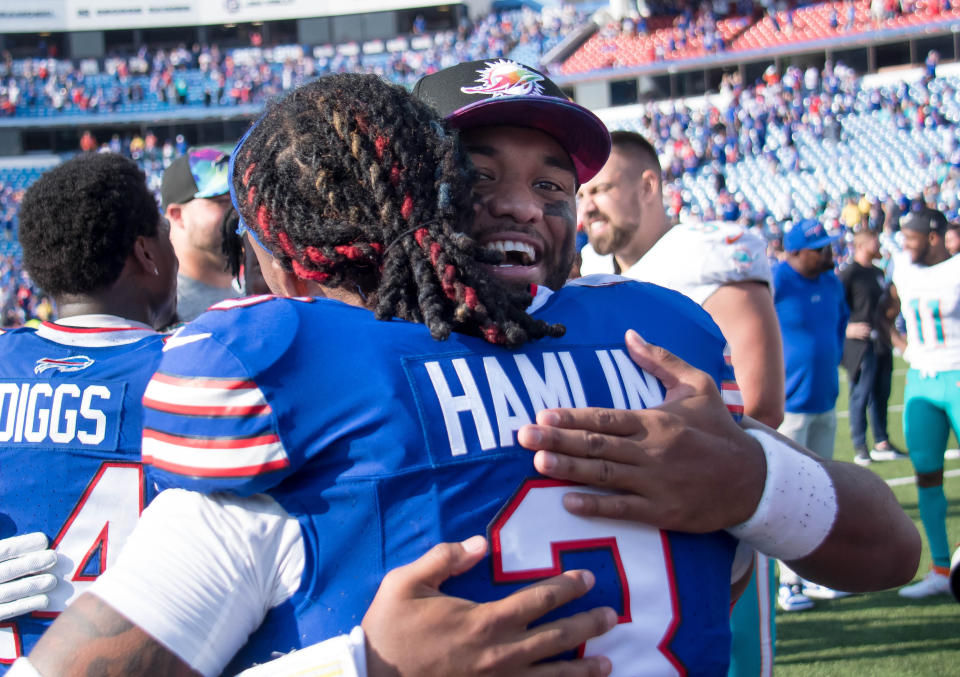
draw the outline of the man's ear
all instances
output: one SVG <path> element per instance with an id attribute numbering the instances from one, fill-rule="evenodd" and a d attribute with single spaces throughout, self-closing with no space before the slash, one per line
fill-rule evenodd
<path id="1" fill-rule="evenodd" d="M 274 293 L 289 297 L 306 296 L 313 295 L 306 281 L 296 276 L 293 271 L 285 269 L 276 258 L 270 257 L 270 265 L 272 274 L 272 278 L 275 284 L 279 289 L 273 289 Z"/>
<path id="2" fill-rule="evenodd" d="M 167 206 L 164 214 L 170 223 L 172 227 L 182 227 L 182 215 L 183 205 L 174 203 Z"/>
<path id="3" fill-rule="evenodd" d="M 158 257 L 155 238 L 150 238 L 141 234 L 136 240 L 130 257 L 135 261 L 141 272 L 149 276 L 156 276 L 159 274 Z"/>
<path id="4" fill-rule="evenodd" d="M 662 191 L 661 180 L 657 172 L 648 168 L 641 173 L 640 180 L 644 201 L 649 200 L 660 196 Z"/>

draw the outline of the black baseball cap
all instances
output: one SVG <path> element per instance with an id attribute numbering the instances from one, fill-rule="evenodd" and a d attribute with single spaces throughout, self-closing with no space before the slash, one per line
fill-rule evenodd
<path id="1" fill-rule="evenodd" d="M 917 211 L 912 211 L 900 218 L 900 226 L 901 230 L 909 230 L 926 234 L 933 232 L 940 234 L 944 234 L 948 226 L 948 221 L 945 215 L 941 211 L 927 207 L 924 207 Z"/>
<path id="2" fill-rule="evenodd" d="M 465 62 L 423 77 L 414 86 L 413 95 L 437 108 L 452 128 L 463 129 L 494 125 L 507 125 L 536 128 L 552 136 L 572 158 L 578 180 L 582 184 L 594 177 L 607 161 L 611 146 L 610 135 L 604 123 L 588 109 L 570 100 L 555 83 L 534 68 L 506 59 Z"/>
<path id="3" fill-rule="evenodd" d="M 174 160 L 163 173 L 161 187 L 161 202 L 164 210 L 171 204 L 184 204 L 195 198 L 209 198 L 227 194 L 229 190 L 229 154 L 215 147 L 190 148 L 186 154 Z"/>

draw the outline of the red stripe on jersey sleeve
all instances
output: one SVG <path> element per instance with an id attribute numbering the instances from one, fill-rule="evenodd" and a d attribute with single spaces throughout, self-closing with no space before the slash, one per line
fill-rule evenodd
<path id="1" fill-rule="evenodd" d="M 256 436 L 233 438 L 209 438 L 180 436 L 161 432 L 153 429 L 144 428 L 143 437 L 178 446 L 205 449 L 240 449 L 278 443 L 281 441 L 276 433 Z"/>
<path id="2" fill-rule="evenodd" d="M 251 380 L 204 378 L 198 377 L 190 378 L 178 377 L 159 372 L 153 375 L 152 380 L 162 383 L 178 386 L 184 386 L 194 388 L 210 388 L 230 390 L 241 389 L 257 389 L 256 383 Z"/>
<path id="3" fill-rule="evenodd" d="M 158 460 L 145 455 L 142 462 L 158 469 L 185 476 L 199 477 L 224 478 L 253 476 L 284 469 L 290 465 L 286 458 L 256 465 L 241 467 L 215 468 L 191 466 L 172 463 L 164 460 Z"/>
<path id="4" fill-rule="evenodd" d="M 168 403 L 144 397 L 143 402 L 144 406 L 157 411 L 175 414 L 212 417 L 250 417 L 270 414 L 272 410 L 269 404 L 246 406 L 206 406 Z"/>

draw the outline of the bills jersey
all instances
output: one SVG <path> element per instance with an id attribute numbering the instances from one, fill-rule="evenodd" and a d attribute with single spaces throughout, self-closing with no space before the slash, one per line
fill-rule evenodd
<path id="1" fill-rule="evenodd" d="M 508 350 L 462 334 L 435 342 L 425 326 L 401 321 L 378 322 L 369 311 L 332 300 L 263 297 L 223 302 L 180 331 L 146 390 L 143 453 L 149 477 L 163 487 L 181 487 L 204 492 L 227 490 L 243 495 L 266 492 L 300 522 L 306 555 L 305 570 L 297 593 L 271 611 L 226 673 L 269 658 L 271 650 L 285 651 L 345 632 L 359 624 L 385 572 L 418 557 L 435 544 L 486 532 L 493 546 L 486 562 L 447 583 L 444 591 L 481 602 L 501 598 L 532 582 L 571 568 L 589 568 L 599 581 L 588 596 L 564 608 L 563 615 L 605 604 L 617 609 L 621 623 L 607 635 L 586 643 L 585 652 L 610 656 L 617 675 L 725 674 L 729 655 L 729 589 L 735 540 L 724 532 L 702 535 L 665 532 L 641 525 L 576 517 L 563 510 L 560 499 L 569 486 L 537 475 L 530 452 L 516 445 L 516 431 L 546 407 L 590 406 L 641 409 L 663 402 L 662 384 L 633 364 L 622 343 L 629 327 L 711 374 L 735 407 L 743 408 L 724 357 L 724 340 L 709 316 L 685 297 L 658 287 L 610 277 L 588 279 L 552 294 L 540 294 L 531 310 L 538 319 L 566 324 L 566 335 Z"/>
<path id="2" fill-rule="evenodd" d="M 722 222 L 678 224 L 666 232 L 642 258 L 620 274 L 631 279 L 655 283 L 682 293 L 701 305 L 723 284 L 753 281 L 771 284 L 771 270 L 766 254 L 766 244 L 762 238 L 737 224 Z M 613 255 L 599 255 L 588 244 L 582 251 L 581 271 L 584 275 L 615 272 Z"/>
<path id="3" fill-rule="evenodd" d="M 26 655 L 55 616 L 88 587 L 104 569 L 111 565 L 142 511 L 147 496 L 140 460 L 142 418 L 141 397 L 149 379 L 160 362 L 162 337 L 150 328 L 112 316 L 92 315 L 70 318 L 70 324 L 43 323 L 37 328 L 22 328 L 0 334 L 0 538 L 37 531 L 45 532 L 58 556 L 53 572 L 61 582 L 49 595 L 48 609 L 0 623 L 0 675 L 19 655 Z"/>
<path id="4" fill-rule="evenodd" d="M 919 265 L 912 262 L 906 253 L 900 255 L 895 261 L 893 278 L 901 303 L 901 313 L 905 320 L 907 332 L 907 348 L 904 356 L 912 368 L 923 372 L 934 373 L 945 371 L 960 370 L 960 257 L 952 257 L 934 266 Z"/>

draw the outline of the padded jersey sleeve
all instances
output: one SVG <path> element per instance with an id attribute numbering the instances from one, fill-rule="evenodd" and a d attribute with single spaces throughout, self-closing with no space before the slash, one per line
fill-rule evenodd
<path id="1" fill-rule="evenodd" d="M 167 341 L 159 368 L 145 389 L 144 400 L 143 460 L 151 480 L 160 488 L 186 488 L 202 492 L 229 491 L 245 497 L 274 487 L 294 471 L 296 464 L 285 447 L 274 403 L 258 382 L 269 377 L 271 367 L 279 361 L 290 342 L 279 331 L 265 337 L 257 333 L 256 324 L 271 323 L 295 334 L 298 325 L 283 313 L 282 300 L 268 304 L 281 311 L 279 318 L 263 309 L 233 308 L 222 311 L 212 310 L 181 329 Z M 250 341 L 244 340 L 243 333 L 250 333 Z"/>
<path id="2" fill-rule="evenodd" d="M 675 228 L 686 229 L 679 232 L 677 256 L 672 257 L 674 264 L 686 268 L 689 281 L 695 291 L 690 297 L 700 305 L 722 285 L 743 282 L 760 282 L 771 285 L 771 272 L 766 253 L 766 244 L 762 238 L 739 225 L 726 223 L 708 223 L 688 226 L 679 225 Z"/>
<path id="3" fill-rule="evenodd" d="M 712 222 L 708 223 L 679 224 L 668 231 L 640 261 L 623 274 L 628 277 L 661 285 L 682 293 L 698 304 L 703 304 L 721 285 L 755 281 L 770 285 L 771 273 L 765 251 L 766 245 L 762 238 L 736 224 Z"/>
<path id="4" fill-rule="evenodd" d="M 744 401 L 732 367 L 730 345 L 725 343 L 723 348 L 724 364 L 721 370 L 719 378 L 721 396 L 725 405 L 735 420 L 739 422 L 743 418 L 744 412 Z"/>

